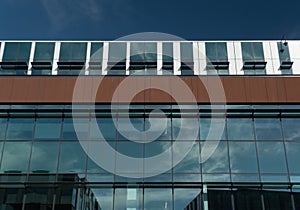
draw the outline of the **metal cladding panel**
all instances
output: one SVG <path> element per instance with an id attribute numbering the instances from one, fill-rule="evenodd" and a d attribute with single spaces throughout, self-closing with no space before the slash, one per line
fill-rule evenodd
<path id="1" fill-rule="evenodd" d="M 73 93 L 77 77 L 67 76 L 35 76 L 37 77 L 0 76 L 0 102 L 5 103 L 62 103 L 81 102 L 111 103 L 115 93 L 115 102 L 154 103 L 173 103 L 176 101 L 175 96 L 175 91 L 179 91 L 183 95 L 180 102 L 191 102 L 184 92 L 178 88 L 176 79 L 172 76 L 164 76 L 160 77 L 154 76 L 137 76 L 133 77 L 117 76 L 109 76 L 101 77 L 97 76 L 81 77 L 77 94 L 74 100 Z M 290 102 L 300 102 L 300 77 L 279 77 L 261 76 L 257 77 L 235 76 L 226 76 L 221 78 L 225 93 L 227 103 L 267 103 Z M 210 102 L 209 96 L 206 89 L 207 88 L 216 95 L 214 87 L 217 77 L 211 76 L 204 76 L 200 79 L 195 76 L 182 76 L 178 78 L 187 85 L 196 98 L 197 102 L 202 103 Z M 126 85 L 120 88 L 124 93 L 133 91 L 131 98 L 129 94 L 118 94 L 114 92 L 125 78 L 130 86 Z M 163 88 L 165 91 L 154 88 L 158 85 Z M 146 86 L 154 87 L 150 89 L 142 90 Z M 214 102 L 223 101 L 217 98 Z M 99 83 L 99 78 L 102 78 L 100 86 Z M 95 101 L 93 95 L 95 95 Z"/>

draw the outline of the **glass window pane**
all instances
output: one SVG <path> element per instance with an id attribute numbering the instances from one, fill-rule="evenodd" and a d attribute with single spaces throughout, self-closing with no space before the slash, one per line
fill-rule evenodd
<path id="1" fill-rule="evenodd" d="M 16 143 L 9 142 L 5 143 L 2 161 L 1 167 L 1 171 L 4 172 L 23 172 L 23 173 L 28 171 L 28 167 L 30 155 L 31 147 L 32 143 L 30 142 L 20 142 Z"/>
<path id="2" fill-rule="evenodd" d="M 211 118 L 200 118 L 200 140 L 225 140 L 226 138 L 226 123 L 223 121 L 226 119 L 219 118 L 221 119 Z"/>
<path id="3" fill-rule="evenodd" d="M 74 121 L 77 123 L 77 127 L 76 125 L 77 130 L 75 131 L 74 123 L 72 118 L 64 118 L 62 132 L 62 139 L 65 140 L 76 140 L 78 139 L 77 135 L 78 133 L 78 135 L 82 137 L 82 136 L 86 137 L 86 139 L 88 138 L 89 126 L 89 119 L 83 118 L 78 118 L 77 117 L 76 122 L 74 118 Z M 75 133 L 77 132 L 77 134 Z"/>
<path id="4" fill-rule="evenodd" d="M 142 189 L 129 188 L 121 189 L 119 188 L 115 190 L 115 210 L 125 210 L 123 209 L 130 210 L 134 210 L 143 209 L 142 205 L 143 199 L 143 194 Z"/>
<path id="5" fill-rule="evenodd" d="M 18 56 L 18 52 L 19 44 L 15 42 L 6 42 L 5 45 L 4 52 L 2 60 L 5 61 L 16 61 Z"/>
<path id="6" fill-rule="evenodd" d="M 253 45 L 254 59 L 257 61 L 264 61 L 264 57 L 263 46 L 261 42 L 254 42 Z"/>
<path id="7" fill-rule="evenodd" d="M 145 60 L 145 54 L 144 56 L 145 50 L 145 44 L 143 43 L 131 43 L 130 48 L 130 61 L 133 62 L 144 62 Z"/>
<path id="8" fill-rule="evenodd" d="M 217 49 L 218 57 L 219 61 L 226 61 L 228 60 L 227 51 L 227 43 L 225 42 L 221 42 L 217 43 Z"/>
<path id="9" fill-rule="evenodd" d="M 111 62 L 117 62 L 124 61 L 126 58 L 126 43 L 109 43 L 109 51 L 108 60 Z"/>
<path id="10" fill-rule="evenodd" d="M 243 42 L 241 43 L 242 51 L 242 56 L 244 61 L 250 60 L 254 60 L 252 45 L 252 43 L 248 42 Z"/>
<path id="11" fill-rule="evenodd" d="M 55 43 L 37 42 L 35 47 L 34 60 L 34 61 L 47 62 L 51 62 L 53 61 L 54 51 Z"/>
<path id="12" fill-rule="evenodd" d="M 95 197 L 98 202 L 100 208 L 98 208 L 103 210 L 108 209 L 113 209 L 113 189 L 99 188 L 94 188 L 96 189 L 92 189 L 92 193 L 93 192 Z"/>
<path id="13" fill-rule="evenodd" d="M 144 118 L 119 118 L 118 121 L 118 140 L 145 140 L 145 125 Z"/>
<path id="14" fill-rule="evenodd" d="M 34 122 L 34 118 L 10 118 L 8 124 L 7 136 L 7 140 L 30 140 L 33 138 Z"/>
<path id="15" fill-rule="evenodd" d="M 189 42 L 191 43 L 180 43 L 180 48 L 181 58 L 181 62 L 189 62 L 193 61 L 193 43 Z"/>
<path id="16" fill-rule="evenodd" d="M 255 143 L 253 142 L 229 142 L 229 154 L 230 158 L 231 172 L 236 173 L 257 173 L 258 171 L 257 159 L 256 152 Z"/>
<path id="17" fill-rule="evenodd" d="M 286 140 L 300 140 L 300 119 L 294 118 L 282 118 L 282 122 L 284 138 Z"/>
<path id="18" fill-rule="evenodd" d="M 254 122 L 255 126 L 255 132 L 257 141 L 258 140 L 282 140 L 282 135 L 280 119 L 278 118 L 255 118 Z"/>
<path id="19" fill-rule="evenodd" d="M 286 153 L 288 162 L 289 172 L 292 173 L 300 173 L 300 166 L 299 162 L 300 158 L 300 142 L 287 142 L 285 143 L 286 147 Z"/>
<path id="20" fill-rule="evenodd" d="M 152 123 L 150 123 L 149 118 L 147 118 L 146 117 L 145 122 L 146 140 L 170 140 L 172 139 L 171 126 L 171 118 L 164 118 L 163 120 L 159 118 L 152 118 Z M 164 120 L 167 120 L 166 127 L 163 121 Z"/>
<path id="21" fill-rule="evenodd" d="M 198 140 L 199 138 L 199 123 L 198 119 L 194 118 L 172 118 L 172 124 L 173 136 L 173 140 Z"/>
<path id="22" fill-rule="evenodd" d="M 194 210 L 198 209 L 193 207 L 197 206 L 201 206 L 202 205 L 201 190 L 199 189 L 174 189 L 174 210 L 190 210 L 188 209 Z M 189 206 L 190 208 L 187 207 Z"/>
<path id="23" fill-rule="evenodd" d="M 283 144 L 282 142 L 257 142 L 258 152 L 259 164 L 261 173 L 287 173 L 286 163 Z"/>
<path id="24" fill-rule="evenodd" d="M 145 62 L 157 62 L 157 44 L 155 43 L 145 43 Z"/>
<path id="25" fill-rule="evenodd" d="M 32 154 L 31 158 L 30 169 L 31 172 L 36 172 L 41 171 L 51 173 L 55 173 L 57 170 L 58 157 L 58 153 L 59 143 L 53 142 L 34 142 L 32 150 Z"/>
<path id="26" fill-rule="evenodd" d="M 0 118 L 0 140 L 4 140 L 5 138 L 6 131 L 7 125 L 7 118 Z"/>
<path id="27" fill-rule="evenodd" d="M 62 121 L 61 118 L 38 118 L 36 121 L 36 125 L 34 137 L 35 140 L 58 140 L 60 139 L 61 131 L 61 125 Z"/>
<path id="28" fill-rule="evenodd" d="M 87 47 L 87 43 L 72 43 L 72 60 L 81 62 L 85 62 L 86 58 Z"/>
<path id="29" fill-rule="evenodd" d="M 160 189 L 145 188 L 144 193 L 144 209 L 150 210 L 167 209 L 173 209 L 172 204 L 172 189 Z"/>
<path id="30" fill-rule="evenodd" d="M 229 118 L 228 117 L 227 122 L 228 140 L 254 140 L 254 134 L 253 123 L 252 118 Z"/>
<path id="31" fill-rule="evenodd" d="M 225 172 L 229 172 L 228 152 L 227 146 L 227 142 L 223 141 L 220 141 L 216 149 L 206 162 L 202 163 L 202 172 L 205 173 Z M 202 143 L 201 145 L 201 149 L 203 147 L 204 143 Z"/>
<path id="32" fill-rule="evenodd" d="M 72 60 L 72 43 L 67 43 L 67 42 L 65 43 L 61 43 L 60 52 L 59 60 L 62 61 L 63 61 L 67 62 Z"/>
<path id="33" fill-rule="evenodd" d="M 173 62 L 173 43 L 163 43 L 163 62 Z"/>
<path id="34" fill-rule="evenodd" d="M 59 166 L 59 172 L 61 173 L 70 172 L 74 173 L 85 172 L 86 166 L 86 154 L 80 144 L 81 143 L 75 142 L 62 142 L 61 145 L 60 153 Z"/>
<path id="35" fill-rule="evenodd" d="M 103 54 L 103 43 L 99 43 L 93 42 L 91 44 L 91 51 L 90 55 L 91 57 L 91 61 L 95 61 L 102 62 Z"/>
<path id="36" fill-rule="evenodd" d="M 200 159 L 199 142 L 196 143 L 195 142 L 192 148 L 182 161 L 175 166 L 174 164 L 173 166 L 174 173 L 200 173 Z M 180 157 L 182 154 L 182 150 L 180 148 L 184 148 L 185 146 L 180 147 L 180 145 L 179 148 L 176 149 L 177 148 L 173 147 L 173 157 Z M 177 144 L 185 144 L 187 143 L 181 142 Z"/>
<path id="37" fill-rule="evenodd" d="M 210 43 L 205 43 L 206 53 L 207 58 L 211 61 L 215 61 L 218 60 L 217 53 L 217 48 L 216 43 L 208 42 Z"/>
<path id="38" fill-rule="evenodd" d="M 31 43 L 29 42 L 25 42 L 27 43 L 19 43 L 18 59 L 18 61 L 26 61 L 28 62 L 29 60 L 31 48 Z"/>
<path id="39" fill-rule="evenodd" d="M 90 139 L 93 140 L 116 140 L 116 126 L 115 126 L 112 118 L 97 118 L 96 123 L 98 124 L 93 123 L 93 119 L 91 119 L 90 134 Z M 100 133 L 101 131 L 101 137 L 100 135 L 99 131 Z"/>

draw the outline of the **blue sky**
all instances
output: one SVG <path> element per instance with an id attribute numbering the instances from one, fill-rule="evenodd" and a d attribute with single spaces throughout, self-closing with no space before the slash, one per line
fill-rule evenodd
<path id="1" fill-rule="evenodd" d="M 50 39 L 57 40 L 61 39 L 74 40 L 113 40 L 126 35 L 142 32 L 158 32 L 169 33 L 190 40 L 226 40 L 249 39 L 280 39 L 284 35 L 289 39 L 300 39 L 300 1 L 294 0 L 264 0 L 222 0 L 184 0 L 153 0 L 149 1 L 137 0 L 0 0 L 0 39 Z"/>

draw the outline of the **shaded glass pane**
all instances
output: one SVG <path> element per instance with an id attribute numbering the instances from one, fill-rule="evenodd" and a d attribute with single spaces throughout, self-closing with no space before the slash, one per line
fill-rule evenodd
<path id="1" fill-rule="evenodd" d="M 123 141 L 121 142 L 117 142 L 117 146 L 116 151 L 128 157 L 134 158 L 138 158 L 142 159 L 143 157 L 143 144 L 129 141 Z M 127 172 L 142 173 L 143 171 L 143 165 L 142 161 L 139 165 L 138 163 L 131 165 L 126 164 L 126 162 L 124 159 L 124 158 L 118 156 L 116 160 L 116 171 L 119 172 Z"/>
<path id="2" fill-rule="evenodd" d="M 103 43 L 98 43 L 95 42 L 91 43 L 91 54 L 90 52 L 91 61 L 98 61 L 102 62 L 103 54 Z"/>
<path id="3" fill-rule="evenodd" d="M 254 59 L 257 61 L 264 61 L 264 57 L 263 46 L 261 42 L 254 42 L 253 45 Z"/>
<path id="4" fill-rule="evenodd" d="M 103 188 L 105 189 L 94 188 L 96 189 L 92 189 L 93 194 L 94 192 L 95 197 L 98 202 L 100 209 L 106 210 L 104 209 L 113 209 L 113 189 L 109 189 Z"/>
<path id="5" fill-rule="evenodd" d="M 72 43 L 61 43 L 60 52 L 59 60 L 62 61 L 71 61 L 72 59 Z"/>
<path id="6" fill-rule="evenodd" d="M 225 119 L 219 118 L 200 118 L 200 140 L 225 140 L 226 138 L 226 124 Z"/>
<path id="7" fill-rule="evenodd" d="M 218 57 L 219 61 L 226 61 L 228 60 L 227 51 L 227 43 L 225 42 L 221 42 L 217 43 L 217 49 Z"/>
<path id="8" fill-rule="evenodd" d="M 197 206 L 201 206 L 202 201 L 201 196 L 201 189 L 174 189 L 174 210 L 180 210 L 189 209 L 194 210 L 194 208 L 193 207 Z M 189 206 L 192 208 L 187 208 Z"/>
<path id="9" fill-rule="evenodd" d="M 5 45 L 5 47 L 3 57 L 3 61 L 23 61 L 28 62 L 29 60 L 30 53 L 31 47 L 31 42 L 7 42 Z"/>
<path id="10" fill-rule="evenodd" d="M 145 59 L 145 54 L 144 56 L 145 48 L 144 43 L 131 43 L 130 46 L 130 61 L 133 62 L 143 62 Z"/>
<path id="11" fill-rule="evenodd" d="M 155 43 L 145 43 L 145 62 L 157 62 L 157 44 Z"/>
<path id="12" fill-rule="evenodd" d="M 108 60 L 111 62 L 117 62 L 122 61 L 126 59 L 126 43 L 109 43 L 109 51 Z"/>
<path id="13" fill-rule="evenodd" d="M 42 172 L 55 173 L 57 169 L 59 143 L 53 142 L 35 142 L 33 145 L 30 166 L 30 171 L 33 172 L 38 172 L 38 171 Z"/>
<path id="14" fill-rule="evenodd" d="M 257 161 L 255 143 L 253 142 L 229 142 L 229 152 L 230 158 L 231 172 L 238 173 L 247 173 L 258 172 L 258 168 Z"/>
<path id="15" fill-rule="evenodd" d="M 202 164 L 202 169 L 203 173 L 226 172 L 229 172 L 229 168 L 228 155 L 227 143 L 225 141 L 221 141 L 211 156 L 203 163 Z M 203 143 L 202 142 L 201 147 L 202 149 L 205 143 Z M 202 159 L 201 161 L 205 158 L 207 157 L 202 157 Z"/>
<path id="16" fill-rule="evenodd" d="M 172 121 L 173 139 L 174 140 L 198 140 L 199 138 L 199 123 L 198 119 L 194 118 L 173 118 Z"/>
<path id="17" fill-rule="evenodd" d="M 95 140 L 116 140 L 116 127 L 112 118 L 97 118 L 96 123 L 98 124 L 93 123 L 93 119 L 91 119 L 90 132 L 90 139 Z"/>
<path id="18" fill-rule="evenodd" d="M 145 125 L 144 118 L 119 118 L 118 121 L 118 140 L 145 140 L 145 134 L 144 129 L 145 131 Z"/>
<path id="19" fill-rule="evenodd" d="M 176 165 L 172 165 L 174 166 L 173 171 L 174 169 L 174 173 L 200 173 L 200 158 L 199 141 L 198 143 L 194 143 L 193 147 L 181 162 L 175 166 Z M 180 157 L 182 154 L 182 149 L 179 149 L 186 147 L 183 145 L 188 143 L 181 142 L 177 144 L 180 144 L 184 146 L 174 147 L 173 148 L 173 157 Z"/>
<path id="20" fill-rule="evenodd" d="M 35 61 L 47 61 L 52 62 L 54 54 L 54 51 L 55 43 L 49 43 L 41 42 L 37 42 L 35 47 L 34 60 Z"/>
<path id="21" fill-rule="evenodd" d="M 79 135 L 79 137 L 85 137 L 86 140 L 88 136 L 89 126 L 89 119 L 87 119 L 83 118 L 74 120 L 76 123 L 76 127 L 75 126 L 74 128 L 74 123 L 72 118 L 64 118 L 62 132 L 62 139 L 65 140 L 76 140 L 78 139 L 77 135 Z M 76 132 L 75 129 L 75 127 L 76 128 Z"/>
<path id="22" fill-rule="evenodd" d="M 281 140 L 282 138 L 282 133 L 281 128 L 280 119 L 276 118 L 255 118 L 254 122 L 255 126 L 255 132 L 257 141 L 258 140 Z"/>
<path id="23" fill-rule="evenodd" d="M 289 48 L 287 43 L 285 44 L 281 42 L 278 42 L 277 44 L 278 48 L 279 56 L 281 62 L 284 61 L 290 61 L 290 57 Z"/>
<path id="24" fill-rule="evenodd" d="M 171 126 L 171 118 L 167 118 L 163 119 L 159 118 L 154 118 L 150 119 L 152 120 L 150 124 L 149 118 L 146 118 L 145 121 L 146 139 L 149 140 L 170 140 L 172 139 Z M 165 120 L 167 121 L 166 124 L 162 121 Z"/>
<path id="25" fill-rule="evenodd" d="M 287 142 L 285 143 L 286 147 L 286 153 L 288 162 L 289 172 L 292 173 L 300 173 L 300 166 L 299 162 L 300 158 L 300 142 Z"/>
<path id="26" fill-rule="evenodd" d="M 0 140 L 4 140 L 5 138 L 6 129 L 7 125 L 7 118 L 0 118 Z"/>
<path id="27" fill-rule="evenodd" d="M 124 210 L 124 209 L 128 210 L 139 209 L 143 209 L 142 204 L 143 199 L 143 194 L 142 189 L 128 188 L 126 189 L 116 189 L 115 192 L 115 210 Z"/>
<path id="28" fill-rule="evenodd" d="M 217 48 L 216 43 L 205 43 L 206 55 L 209 60 L 214 61 L 218 59 L 217 56 Z"/>
<path id="29" fill-rule="evenodd" d="M 28 168 L 29 161 L 31 148 L 31 142 L 20 142 L 16 143 L 8 142 L 5 145 L 3 155 L 1 167 L 1 171 L 8 172 L 27 172 Z"/>
<path id="30" fill-rule="evenodd" d="M 251 118 L 229 118 L 228 117 L 227 122 L 228 140 L 253 140 L 254 138 L 253 122 Z"/>
<path id="31" fill-rule="evenodd" d="M 286 163 L 283 144 L 282 142 L 259 142 L 257 143 L 258 151 L 258 156 L 259 160 L 260 170 L 263 173 L 287 173 Z"/>
<path id="32" fill-rule="evenodd" d="M 173 43 L 163 43 L 163 62 L 173 62 Z"/>
<path id="33" fill-rule="evenodd" d="M 86 155 L 79 142 L 62 142 L 61 145 L 60 151 L 59 168 L 59 172 L 71 172 L 73 173 L 84 172 L 86 167 Z"/>
<path id="34" fill-rule="evenodd" d="M 148 161 L 145 161 L 144 165 L 144 169 L 145 173 L 155 173 L 157 168 L 162 169 L 162 168 L 165 169 L 172 168 L 172 157 L 171 146 L 171 142 L 155 141 L 154 141 L 146 144 L 144 144 L 145 151 L 144 153 L 145 158 L 148 158 L 156 156 L 161 154 L 164 155 L 162 160 L 156 165 L 152 165 L 154 164 Z M 153 169 L 154 167 L 155 169 L 155 170 Z"/>
<path id="35" fill-rule="evenodd" d="M 287 140 L 300 140 L 300 119 L 294 118 L 282 118 L 282 123 L 284 139 Z"/>
<path id="36" fill-rule="evenodd" d="M 76 61 L 80 61 L 84 62 L 86 60 L 87 44 L 88 43 L 71 43 L 73 44 L 72 49 L 72 59 Z"/>
<path id="37" fill-rule="evenodd" d="M 144 195 L 144 209 L 151 210 L 156 210 L 160 209 L 171 210 L 172 208 L 172 189 L 157 189 L 145 188 Z"/>
<path id="38" fill-rule="evenodd" d="M 34 122 L 34 118 L 10 118 L 8 124 L 7 136 L 7 140 L 30 140 L 33 138 Z"/>
<path id="39" fill-rule="evenodd" d="M 243 42 L 241 43 L 242 51 L 242 56 L 244 61 L 249 60 L 253 60 L 254 58 L 252 46 L 252 43 L 248 42 Z"/>
<path id="40" fill-rule="evenodd" d="M 61 122 L 62 122 L 61 118 L 38 118 L 36 121 L 36 125 L 34 137 L 35 140 L 58 140 L 60 139 L 61 129 Z"/>
<path id="41" fill-rule="evenodd" d="M 180 43 L 180 50 L 181 60 L 182 62 L 186 61 L 189 62 L 193 61 L 193 43 Z"/>

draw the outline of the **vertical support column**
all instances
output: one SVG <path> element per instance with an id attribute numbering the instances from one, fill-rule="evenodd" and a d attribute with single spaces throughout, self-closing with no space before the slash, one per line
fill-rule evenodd
<path id="1" fill-rule="evenodd" d="M 32 73 L 32 66 L 31 61 L 32 63 L 34 58 L 35 48 L 36 42 L 32 42 L 31 47 L 30 55 L 29 59 L 28 68 L 27 75 L 31 75 Z"/>
<path id="2" fill-rule="evenodd" d="M 57 63 L 59 60 L 59 56 L 60 52 L 61 42 L 56 42 L 55 45 L 54 54 L 52 66 L 52 75 L 57 75 L 58 73 L 58 67 Z"/>
<path id="3" fill-rule="evenodd" d="M 129 75 L 130 73 L 129 69 L 130 67 L 130 50 L 131 44 L 130 46 L 131 42 L 126 42 L 126 75 Z"/>
<path id="4" fill-rule="evenodd" d="M 180 48 L 180 42 L 174 42 L 173 47 L 173 54 L 174 70 L 174 75 L 181 75 L 180 69 L 181 63 Z"/>
<path id="5" fill-rule="evenodd" d="M 157 75 L 162 75 L 163 59 L 163 46 L 162 42 L 157 42 Z"/>
<path id="6" fill-rule="evenodd" d="M 4 54 L 5 42 L 3 41 L 1 42 L 0 51 L 0 61 L 2 61 L 3 55 Z"/>
<path id="7" fill-rule="evenodd" d="M 241 42 L 233 42 L 234 46 L 235 60 L 236 69 L 237 75 L 244 75 L 243 67 L 242 50 L 241 46 Z"/>
<path id="8" fill-rule="evenodd" d="M 207 186 L 205 183 L 203 186 L 203 202 L 204 210 L 208 210 L 208 201 L 207 190 Z"/>
<path id="9" fill-rule="evenodd" d="M 103 45 L 103 55 L 102 70 L 102 75 L 106 75 L 107 73 L 106 69 L 107 69 L 108 56 L 109 50 L 109 42 L 104 42 Z"/>
<path id="10" fill-rule="evenodd" d="M 87 42 L 87 50 L 86 55 L 85 70 L 85 75 L 89 75 L 89 65 L 91 54 L 91 42 Z"/>
<path id="11" fill-rule="evenodd" d="M 267 62 L 266 67 L 266 74 L 269 75 L 273 75 L 275 72 L 273 67 L 272 56 L 271 47 L 269 42 L 265 41 L 262 42 L 263 47 L 263 51 L 265 60 Z"/>
<path id="12" fill-rule="evenodd" d="M 26 196 L 26 194 L 23 195 L 22 206 L 22 210 L 25 210 Z"/>
<path id="13" fill-rule="evenodd" d="M 53 195 L 52 209 L 53 210 L 55 210 L 56 196 L 56 194 Z"/>
<path id="14" fill-rule="evenodd" d="M 206 66 L 206 55 L 205 42 L 198 42 L 199 52 L 198 51 L 199 57 L 198 55 L 199 59 L 199 75 L 207 75 L 207 71 L 205 70 Z"/>

